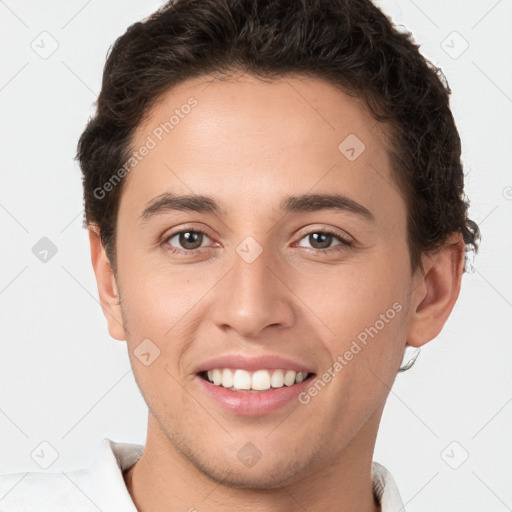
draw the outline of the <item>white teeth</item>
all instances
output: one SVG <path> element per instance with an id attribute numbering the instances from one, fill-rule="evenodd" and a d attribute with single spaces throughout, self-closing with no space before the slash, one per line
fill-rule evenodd
<path id="1" fill-rule="evenodd" d="M 296 372 L 292 370 L 281 370 L 283 369 L 271 370 L 262 369 L 251 373 L 242 369 L 235 369 L 224 368 L 209 370 L 207 373 L 208 380 L 215 385 L 233 390 L 256 391 L 264 391 L 273 388 L 279 388 L 285 386 L 292 386 L 293 384 L 303 382 L 306 378 L 308 374 L 305 372 Z"/>
<path id="2" fill-rule="evenodd" d="M 220 385 L 222 376 L 221 375 L 221 370 L 218 369 L 214 369 L 213 372 L 212 378 L 212 382 L 216 385 Z"/>
<path id="3" fill-rule="evenodd" d="M 246 390 L 251 389 L 251 377 L 249 373 L 245 370 L 237 369 L 234 374 L 233 379 L 233 387 L 238 390 Z M 230 370 L 224 369 L 228 371 Z"/>
<path id="4" fill-rule="evenodd" d="M 229 388 L 233 386 L 233 372 L 228 369 L 224 369 L 222 372 L 222 386 L 226 388 Z"/>
<path id="5" fill-rule="evenodd" d="M 296 374 L 297 373 L 291 370 L 288 370 L 285 375 L 284 378 L 284 383 L 286 386 L 290 386 L 294 384 L 295 382 Z"/>
<path id="6" fill-rule="evenodd" d="M 271 385 L 270 373 L 266 370 L 258 370 L 253 374 L 252 379 L 252 389 L 257 390 L 266 390 L 270 389 Z"/>
<path id="7" fill-rule="evenodd" d="M 279 388 L 283 386 L 284 384 L 284 375 L 283 370 L 275 370 L 272 376 L 271 381 L 271 386 L 274 388 Z"/>

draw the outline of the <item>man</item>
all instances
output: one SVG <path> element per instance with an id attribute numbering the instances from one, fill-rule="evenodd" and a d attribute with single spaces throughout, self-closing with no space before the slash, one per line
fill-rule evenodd
<path id="1" fill-rule="evenodd" d="M 135 378 L 149 409 L 147 439 L 144 447 L 105 440 L 93 469 L 74 473 L 74 489 L 62 475 L 29 475 L 1 510 L 53 510 L 226 511 L 399 511 L 403 504 L 391 473 L 371 459 L 383 409 L 407 346 L 419 348 L 439 334 L 459 295 L 467 248 L 477 249 L 478 227 L 467 216 L 459 138 L 449 107 L 449 90 L 406 33 L 400 33 L 369 0 L 329 1 L 180 0 L 166 5 L 142 23 L 133 24 L 115 44 L 107 60 L 96 113 L 81 136 L 77 154 L 83 172 L 86 215 L 98 292 L 112 338 L 126 341 Z M 15 481 L 4 476 L 3 487 Z"/>

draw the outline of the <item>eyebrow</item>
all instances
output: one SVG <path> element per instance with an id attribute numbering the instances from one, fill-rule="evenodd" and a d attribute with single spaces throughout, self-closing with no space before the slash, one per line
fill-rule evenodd
<path id="1" fill-rule="evenodd" d="M 331 209 L 348 212 L 359 216 L 368 221 L 375 221 L 375 217 L 367 208 L 346 196 L 341 194 L 305 194 L 286 198 L 280 203 L 280 210 L 285 213 L 310 212 Z M 226 215 L 226 211 L 211 197 L 200 195 L 178 195 L 170 193 L 165 193 L 158 196 L 149 202 L 140 217 L 142 222 L 148 221 L 153 216 L 173 211 L 191 211 L 201 213 L 208 213 L 220 216 Z"/>

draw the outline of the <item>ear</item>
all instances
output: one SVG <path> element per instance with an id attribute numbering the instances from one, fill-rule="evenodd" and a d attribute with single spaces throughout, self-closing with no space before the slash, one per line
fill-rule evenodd
<path id="1" fill-rule="evenodd" d="M 419 347 L 438 336 L 449 316 L 458 297 L 460 290 L 465 261 L 465 246 L 461 233 L 452 233 L 447 239 L 442 248 L 435 252 L 424 257 L 424 274 L 420 275 L 413 292 L 413 297 L 407 341 L 407 345 Z"/>
<path id="2" fill-rule="evenodd" d="M 110 335 L 115 339 L 125 341 L 126 337 L 122 319 L 121 308 L 119 301 L 119 294 L 114 272 L 108 259 L 101 241 L 99 230 L 97 226 L 91 225 L 88 227 L 92 264 L 96 278 L 101 307 L 106 318 Z"/>

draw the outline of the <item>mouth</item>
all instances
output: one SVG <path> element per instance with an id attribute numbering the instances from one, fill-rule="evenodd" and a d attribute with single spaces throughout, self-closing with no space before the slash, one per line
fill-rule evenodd
<path id="1" fill-rule="evenodd" d="M 277 390 L 284 387 L 289 388 L 310 380 L 316 375 L 314 373 L 302 372 L 297 372 L 293 370 L 281 369 L 261 369 L 254 371 L 248 371 L 243 369 L 221 368 L 217 368 L 212 370 L 197 372 L 200 378 L 213 385 L 230 391 L 246 393 L 263 393 Z"/>
<path id="2" fill-rule="evenodd" d="M 242 353 L 228 353 L 198 364 L 194 370 L 195 380 L 207 400 L 227 413 L 239 416 L 261 416 L 280 411 L 284 408 L 296 407 L 300 405 L 300 395 L 311 383 L 312 379 L 316 376 L 310 363 L 272 354 L 260 354 L 256 356 Z"/>

